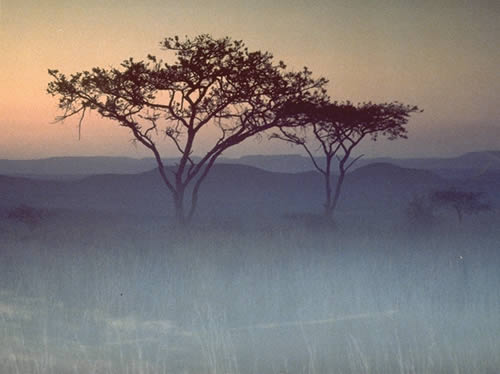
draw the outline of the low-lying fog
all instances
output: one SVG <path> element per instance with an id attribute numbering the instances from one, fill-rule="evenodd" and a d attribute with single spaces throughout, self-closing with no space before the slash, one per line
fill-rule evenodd
<path id="1" fill-rule="evenodd" d="M 366 223 L 339 219 L 338 227 L 315 229 L 298 219 L 236 224 L 205 222 L 187 230 L 174 230 L 166 220 L 145 221 L 124 217 L 58 212 L 32 227 L 3 219 L 1 223 L 0 258 L 0 373 L 205 373 L 216 374 L 429 373 L 497 373 L 500 366 L 500 223 L 498 213 L 465 218 L 461 226 L 452 215 L 443 218 L 437 227 L 413 227 L 394 216 Z"/>

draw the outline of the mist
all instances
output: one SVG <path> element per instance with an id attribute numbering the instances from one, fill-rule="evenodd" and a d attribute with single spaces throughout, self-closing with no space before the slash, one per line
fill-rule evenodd
<path id="1" fill-rule="evenodd" d="M 239 165 L 221 165 L 206 184 L 198 214 L 190 228 L 176 228 L 169 204 L 144 173 L 125 176 L 98 175 L 81 179 L 42 180 L 17 177 L 16 187 L 8 191 L 9 180 L 0 184 L 3 193 L 13 204 L 3 204 L 0 226 L 0 371 L 4 373 L 309 373 L 495 373 L 500 367 L 500 289 L 499 215 L 495 209 L 476 215 L 467 215 L 460 224 L 453 211 L 444 210 L 434 213 L 432 222 L 417 222 L 408 215 L 408 203 L 417 195 L 458 181 L 456 169 L 452 178 L 381 164 L 371 164 L 351 172 L 334 224 L 322 224 L 316 213 L 321 211 L 321 179 L 313 173 L 274 173 Z M 20 219 L 11 213 L 20 201 L 28 203 L 35 220 Z M 489 174 L 491 186 L 481 179 L 480 183 L 496 203 L 494 171 Z M 459 185 L 478 188 L 471 178 Z M 130 189 L 117 190 L 117 185 L 130 185 Z M 87 196 L 103 194 L 93 202 Z M 113 202 L 108 190 L 118 196 Z M 43 193 L 49 186 L 54 194 Z M 134 181 L 143 181 L 140 190 Z"/>

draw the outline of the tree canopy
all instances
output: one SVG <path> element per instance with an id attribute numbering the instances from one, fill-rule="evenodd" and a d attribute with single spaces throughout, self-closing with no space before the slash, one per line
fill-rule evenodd
<path id="1" fill-rule="evenodd" d="M 324 176 L 326 200 L 324 205 L 326 218 L 331 219 L 339 198 L 343 182 L 347 171 L 361 156 L 351 158 L 354 149 L 368 136 L 375 141 L 380 137 L 385 137 L 391 140 L 408 137 L 406 126 L 411 114 L 421 110 L 416 106 L 406 105 L 399 102 L 383 103 L 379 104 L 370 102 L 362 103 L 356 105 L 349 101 L 343 102 L 333 102 L 323 101 L 318 104 L 309 102 L 291 103 L 285 109 L 294 116 L 302 118 L 299 124 L 291 127 L 280 127 L 278 132 L 273 133 L 272 138 L 280 139 L 301 146 L 310 157 L 316 169 Z M 334 192 L 331 185 L 332 173 L 332 162 L 334 157 L 337 157 L 339 174 Z M 325 158 L 324 164 L 318 160 L 315 150 L 320 150 L 320 154 Z"/>
<path id="2" fill-rule="evenodd" d="M 48 93 L 58 98 L 62 115 L 56 119 L 61 120 L 75 116 L 79 117 L 79 128 L 87 112 L 94 111 L 104 118 L 109 119 L 130 130 L 134 141 L 140 143 L 154 154 L 162 180 L 174 198 L 177 221 L 182 223 L 191 220 L 196 208 L 200 186 L 216 160 L 225 150 L 257 134 L 275 127 L 298 125 L 302 116 L 287 110 L 291 102 L 302 105 L 324 102 L 326 96 L 325 87 L 327 80 L 323 78 L 315 79 L 307 68 L 295 72 L 288 70 L 282 61 L 275 62 L 270 52 L 249 51 L 243 42 L 226 37 L 220 39 L 204 34 L 191 38 L 181 39 L 177 36 L 164 39 L 161 48 L 175 54 L 175 62 L 169 63 L 149 54 L 146 60 L 136 61 L 132 58 L 122 62 L 119 68 L 95 68 L 66 76 L 56 70 L 49 70 L 52 80 L 48 85 Z M 158 144 L 166 138 L 180 155 L 179 164 L 174 168 L 165 168 Z M 215 141 L 201 157 L 195 160 L 193 156 L 197 150 L 197 141 L 205 128 L 212 128 L 218 135 Z M 185 196 L 189 185 L 191 193 L 189 209 L 185 208 Z"/>
<path id="3" fill-rule="evenodd" d="M 484 193 L 471 191 L 461 191 L 454 188 L 447 189 L 435 191 L 430 195 L 430 201 L 438 207 L 442 207 L 452 209 L 456 212 L 458 221 L 461 225 L 464 214 L 472 215 L 491 210 L 491 206 L 488 202 L 484 200 Z"/>

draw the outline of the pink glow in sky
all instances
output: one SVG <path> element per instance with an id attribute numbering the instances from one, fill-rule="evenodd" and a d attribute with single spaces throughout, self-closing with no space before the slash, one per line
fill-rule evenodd
<path id="1" fill-rule="evenodd" d="M 128 57 L 143 58 L 149 53 L 168 59 L 158 44 L 165 36 L 209 33 L 217 37 L 228 36 L 245 41 L 249 48 L 269 51 L 295 69 L 307 66 L 317 75 L 330 79 L 329 92 L 332 99 L 358 101 L 400 101 L 421 106 L 426 112 L 414 116 L 409 125 L 409 139 L 405 141 L 367 143 L 361 151 L 370 156 L 450 156 L 469 151 L 500 148 L 500 4 L 496 1 L 336 1 L 327 0 L 309 1 L 193 1 L 147 0 L 141 1 L 85 0 L 1 0 L 0 137 L 0 158 L 21 159 L 68 155 L 124 155 L 134 157 L 150 156 L 147 152 L 130 144 L 128 132 L 112 123 L 101 121 L 96 114 L 86 120 L 79 141 L 76 121 L 51 124 L 58 113 L 55 99 L 47 95 L 48 68 L 56 68 L 67 74 L 99 66 L 115 66 Z M 249 141 L 224 156 L 258 153 L 289 153 L 295 151 L 285 144 Z M 174 150 L 166 149 L 166 155 L 175 155 Z"/>

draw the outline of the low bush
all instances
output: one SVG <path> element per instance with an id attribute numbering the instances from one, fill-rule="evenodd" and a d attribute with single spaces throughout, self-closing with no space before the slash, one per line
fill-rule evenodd
<path id="1" fill-rule="evenodd" d="M 7 213 L 7 219 L 13 222 L 20 223 L 24 224 L 32 228 L 40 224 L 43 220 L 45 216 L 45 212 L 39 209 L 23 204 L 11 209 Z"/>

